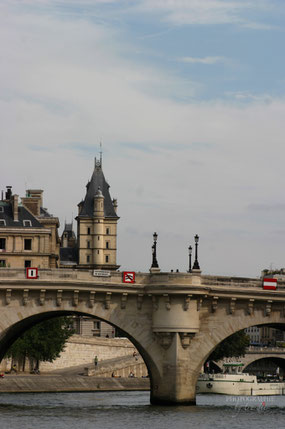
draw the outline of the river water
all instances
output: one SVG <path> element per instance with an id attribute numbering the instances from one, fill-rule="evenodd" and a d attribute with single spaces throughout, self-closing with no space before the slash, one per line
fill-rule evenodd
<path id="1" fill-rule="evenodd" d="M 184 406 L 166 407 L 149 405 L 149 392 L 89 392 L 87 393 L 9 394 L 0 394 L 0 429 L 60 429 L 64 428 L 73 429 L 87 429 L 91 428 L 110 429 L 146 429 L 225 428 L 257 428 L 266 427 L 285 428 L 285 396 L 253 397 L 241 397 L 210 395 L 197 395 L 197 406 Z"/>

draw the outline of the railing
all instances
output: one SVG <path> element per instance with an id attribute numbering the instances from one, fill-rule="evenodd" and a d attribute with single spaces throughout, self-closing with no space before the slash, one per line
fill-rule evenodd
<path id="1" fill-rule="evenodd" d="M 249 346 L 247 349 L 247 353 L 262 354 L 267 354 L 274 353 L 281 354 L 285 354 L 285 348 L 281 347 L 277 347 L 255 346 Z"/>

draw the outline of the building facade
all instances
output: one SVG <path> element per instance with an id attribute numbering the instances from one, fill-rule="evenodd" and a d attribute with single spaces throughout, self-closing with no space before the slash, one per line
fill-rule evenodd
<path id="1" fill-rule="evenodd" d="M 19 201 L 19 195 L 12 195 L 12 187 L 8 186 L 4 198 L 3 193 L 0 203 L 0 266 L 4 267 L 19 268 L 35 267 L 42 268 L 57 268 L 59 263 L 59 240 L 58 235 L 59 219 L 49 214 L 47 210 L 42 207 L 42 190 L 28 190 L 26 196 Z"/>
<path id="2" fill-rule="evenodd" d="M 78 204 L 77 229 L 78 257 L 78 268 L 115 270 L 119 268 L 116 257 L 117 251 L 117 223 L 119 218 L 117 215 L 117 199 L 111 199 L 109 191 L 109 186 L 105 179 L 102 168 L 102 156 L 99 161 L 95 160 L 94 170 L 90 181 L 88 181 L 85 199 Z"/>

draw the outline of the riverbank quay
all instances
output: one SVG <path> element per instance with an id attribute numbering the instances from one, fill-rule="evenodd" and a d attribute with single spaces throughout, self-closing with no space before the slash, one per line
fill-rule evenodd
<path id="1" fill-rule="evenodd" d="M 60 392 L 80 392 L 103 391 L 146 391 L 150 390 L 150 383 L 148 378 L 118 378 L 96 377 L 88 377 L 79 375 L 73 376 L 49 375 L 7 375 L 0 379 L 0 393 L 37 393 Z"/>

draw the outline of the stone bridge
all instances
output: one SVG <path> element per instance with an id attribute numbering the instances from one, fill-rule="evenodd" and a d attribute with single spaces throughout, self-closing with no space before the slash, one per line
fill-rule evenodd
<path id="1" fill-rule="evenodd" d="M 276 359 L 280 359 L 284 360 L 283 366 L 285 370 L 285 348 L 279 347 L 269 347 L 249 346 L 246 351 L 245 355 L 238 358 L 239 359 L 231 358 L 226 358 L 215 363 L 222 371 L 223 367 L 224 362 L 225 363 L 238 361 L 244 364 L 243 368 L 243 372 L 247 372 L 247 367 L 253 363 L 262 359 L 268 359 L 272 360 Z"/>
<path id="2" fill-rule="evenodd" d="M 54 317 L 73 314 L 91 316 L 105 321 L 122 330 L 138 349 L 145 362 L 149 372 L 151 387 L 151 402 L 158 404 L 195 404 L 195 386 L 201 367 L 209 355 L 221 341 L 236 332 L 251 326 L 268 324 L 281 328 L 285 323 L 285 283 L 280 282 L 276 291 L 263 290 L 261 280 L 245 278 L 206 276 L 197 271 L 192 273 L 137 273 L 135 284 L 124 284 L 122 273 L 116 272 L 108 277 L 93 277 L 92 271 L 60 269 L 48 270 L 39 270 L 39 277 L 35 279 L 26 279 L 24 270 L 18 269 L 0 268 L 0 359 L 2 359 L 9 346 L 27 329 L 39 322 Z"/>
<path id="3" fill-rule="evenodd" d="M 240 358 L 239 360 L 243 363 L 244 363 L 244 367 L 243 371 L 246 372 L 246 368 L 252 363 L 262 359 L 280 359 L 284 360 L 284 362 L 283 366 L 285 367 L 285 349 L 281 347 L 259 347 L 252 346 L 248 347 L 247 352 L 245 356 Z"/>

